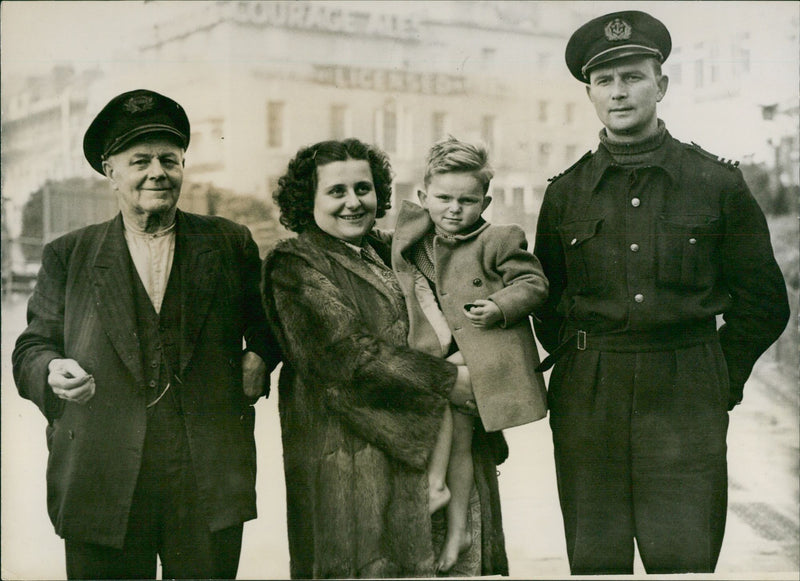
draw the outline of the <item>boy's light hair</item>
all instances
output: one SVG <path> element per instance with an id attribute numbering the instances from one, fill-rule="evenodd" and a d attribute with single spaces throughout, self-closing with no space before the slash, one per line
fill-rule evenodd
<path id="1" fill-rule="evenodd" d="M 483 186 L 484 196 L 488 191 L 489 185 L 494 173 L 488 161 L 488 153 L 485 147 L 479 144 L 472 144 L 461 141 L 452 136 L 436 143 L 432 146 L 427 159 L 424 180 L 424 186 L 428 187 L 433 176 L 438 174 L 449 173 L 472 173 Z"/>

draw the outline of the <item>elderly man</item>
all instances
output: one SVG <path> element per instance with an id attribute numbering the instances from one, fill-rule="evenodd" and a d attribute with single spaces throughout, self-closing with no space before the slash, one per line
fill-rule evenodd
<path id="1" fill-rule="evenodd" d="M 262 311 L 258 285 L 260 264 L 257 248 L 247 228 L 220 218 L 194 215 L 177 210 L 191 125 L 182 107 L 171 99 L 145 89 L 119 94 L 97 115 L 84 136 L 84 154 L 90 165 L 109 179 L 121 211 L 114 219 L 69 233 L 45 246 L 38 281 L 28 306 L 28 327 L 18 339 L 13 355 L 13 371 L 20 395 L 34 402 L 48 420 L 48 510 L 57 533 L 65 539 L 68 578 L 155 578 L 157 555 L 165 578 L 234 578 L 238 567 L 243 522 L 256 517 L 255 491 L 254 400 L 268 389 L 268 373 L 280 358 Z"/>
<path id="2" fill-rule="evenodd" d="M 729 411 L 741 401 L 745 382 L 756 360 L 784 329 L 789 315 L 785 284 L 775 260 L 765 219 L 736 166 L 671 137 L 655 112 L 669 85 L 660 68 L 672 48 L 669 32 L 659 20 L 639 11 L 624 11 L 593 19 L 574 33 L 565 49 L 568 69 L 583 84 L 603 126 L 598 149 L 552 180 L 545 194 L 534 247 L 550 283 L 550 296 L 535 325 L 541 342 L 551 354 L 542 368 L 557 360 L 550 379 L 549 398 L 559 492 L 572 574 L 632 574 L 635 538 L 644 567 L 649 573 L 708 572 L 715 568 L 723 537 L 727 499 L 726 435 Z M 725 324 L 717 329 L 714 316 L 722 314 Z"/>

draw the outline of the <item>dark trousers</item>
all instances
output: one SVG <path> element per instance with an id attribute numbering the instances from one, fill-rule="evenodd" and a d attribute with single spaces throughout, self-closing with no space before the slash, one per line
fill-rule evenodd
<path id="1" fill-rule="evenodd" d="M 182 418 L 177 414 L 174 400 L 168 395 L 149 411 L 142 465 L 133 498 L 124 547 L 119 549 L 69 540 L 65 541 L 67 571 L 68 579 L 128 579 L 143 578 L 156 579 L 157 555 L 161 560 L 163 578 L 193 579 L 216 578 L 234 579 L 238 569 L 243 527 L 239 525 L 215 532 L 210 531 L 198 495 Z"/>
<path id="2" fill-rule="evenodd" d="M 717 341 L 675 350 L 638 353 L 579 351 L 557 363 L 551 378 L 549 398 L 559 493 L 572 574 L 629 574 L 633 572 L 634 538 L 647 573 L 712 572 L 716 565 L 724 532 L 727 504 L 727 475 L 726 452 L 728 381 L 724 359 Z"/>

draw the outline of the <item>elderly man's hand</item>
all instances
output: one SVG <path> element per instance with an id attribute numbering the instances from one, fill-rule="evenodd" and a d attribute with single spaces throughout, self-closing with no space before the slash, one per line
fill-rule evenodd
<path id="1" fill-rule="evenodd" d="M 96 390 L 94 378 L 90 375 L 73 359 L 52 359 L 48 365 L 48 383 L 56 396 L 67 401 L 85 405 L 94 395 Z"/>
<path id="2" fill-rule="evenodd" d="M 256 399 L 265 394 L 268 396 L 267 370 L 266 365 L 260 356 L 250 350 L 244 353 L 242 361 L 243 375 L 243 386 L 244 394 L 250 398 Z"/>

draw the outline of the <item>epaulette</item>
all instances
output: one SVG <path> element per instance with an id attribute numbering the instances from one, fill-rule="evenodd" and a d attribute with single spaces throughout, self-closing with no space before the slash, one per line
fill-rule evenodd
<path id="1" fill-rule="evenodd" d="M 689 149 L 698 153 L 704 157 L 720 164 L 730 169 L 734 169 L 738 167 L 740 161 L 736 161 L 719 157 L 705 150 L 695 142 L 691 142 L 690 144 L 683 144 Z"/>
<path id="2" fill-rule="evenodd" d="M 565 175 L 574 169 L 583 162 L 592 156 L 592 152 L 593 151 L 589 150 L 577 161 L 572 165 L 567 168 L 560 173 L 548 179 L 548 182 L 553 182 L 561 177 Z"/>

